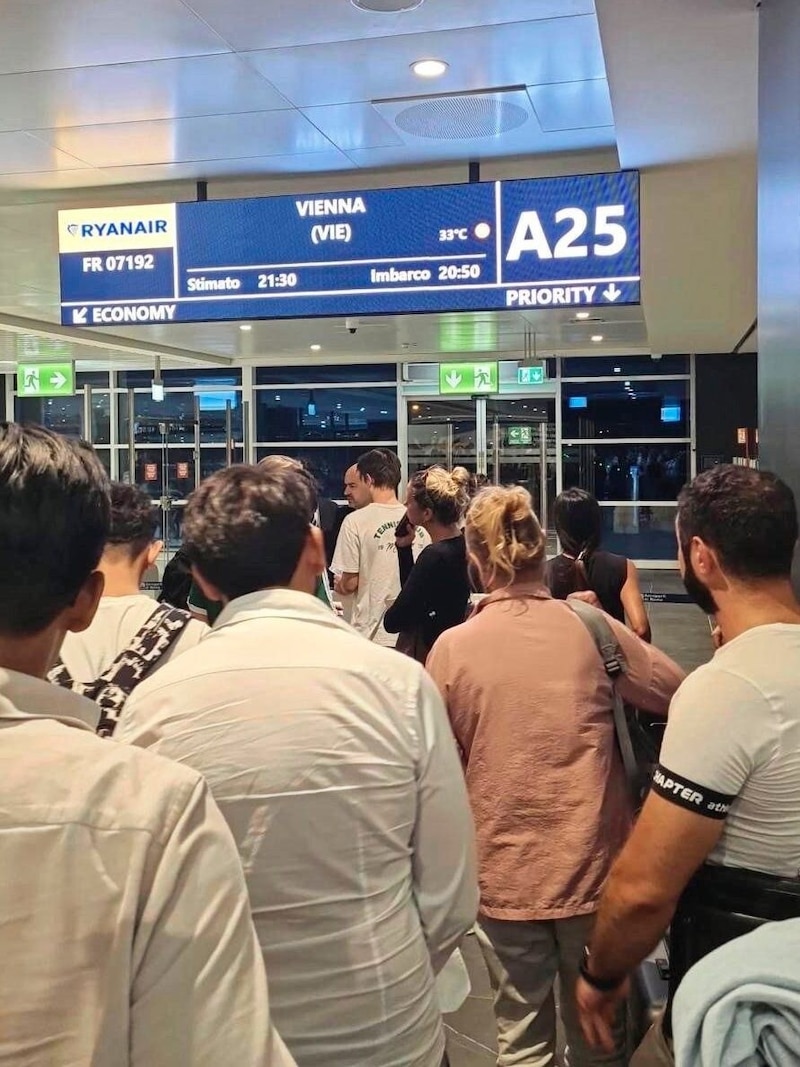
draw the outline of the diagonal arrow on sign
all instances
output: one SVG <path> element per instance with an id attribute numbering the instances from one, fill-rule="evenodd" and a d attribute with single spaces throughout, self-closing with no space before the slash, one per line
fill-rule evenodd
<path id="1" fill-rule="evenodd" d="M 622 294 L 622 290 L 618 288 L 614 282 L 611 282 L 607 289 L 604 290 L 602 295 L 610 302 L 615 302 Z"/>
<path id="2" fill-rule="evenodd" d="M 73 325 L 85 325 L 87 322 L 88 307 L 84 307 L 82 308 L 77 308 L 72 310 L 72 321 Z"/>
<path id="3" fill-rule="evenodd" d="M 449 386 L 453 389 L 457 388 L 460 384 L 462 380 L 462 376 L 454 371 L 452 371 L 446 376 L 445 380 Z"/>

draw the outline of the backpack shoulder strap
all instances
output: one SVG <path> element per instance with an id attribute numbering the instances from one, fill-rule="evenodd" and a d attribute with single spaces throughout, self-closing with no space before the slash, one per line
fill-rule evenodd
<path id="1" fill-rule="evenodd" d="M 604 667 L 610 678 L 614 680 L 626 670 L 626 662 L 618 641 L 604 613 L 591 605 L 578 599 L 569 599 L 565 602 L 579 618 L 589 632 L 602 659 Z"/>
<path id="2" fill-rule="evenodd" d="M 117 686 L 129 696 L 137 684 L 153 669 L 172 646 L 191 620 L 191 615 L 186 611 L 167 604 L 160 604 L 133 637 L 129 645 L 116 658 L 97 681 Z"/>
<path id="3" fill-rule="evenodd" d="M 616 681 L 626 670 L 625 658 L 611 626 L 603 613 L 585 602 L 576 599 L 565 601 L 587 629 L 603 662 L 603 666 L 612 683 L 614 705 L 613 709 L 616 737 L 627 779 L 636 804 L 641 801 L 641 775 L 635 754 L 623 700 L 618 691 Z"/>
<path id="4" fill-rule="evenodd" d="M 75 681 L 72 677 L 63 661 L 59 659 L 48 673 L 47 678 L 52 683 L 67 689 L 74 689 Z"/>

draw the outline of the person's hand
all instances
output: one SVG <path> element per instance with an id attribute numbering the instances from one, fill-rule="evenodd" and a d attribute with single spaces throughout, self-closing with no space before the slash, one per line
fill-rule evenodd
<path id="1" fill-rule="evenodd" d="M 601 603 L 595 592 L 591 590 L 584 590 L 572 593 L 567 598 L 567 600 L 579 600 L 592 606 L 601 609 Z"/>
<path id="2" fill-rule="evenodd" d="M 619 1007 L 628 995 L 630 984 L 628 978 L 611 992 L 602 992 L 596 989 L 579 976 L 575 988 L 575 992 L 581 1028 L 586 1041 L 591 1047 L 600 1048 L 611 1054 L 615 1051 L 614 1025 Z"/>
<path id="3" fill-rule="evenodd" d="M 408 527 L 407 533 L 395 537 L 395 544 L 398 549 L 411 547 L 414 543 L 416 535 L 416 527 L 409 524 Z"/>

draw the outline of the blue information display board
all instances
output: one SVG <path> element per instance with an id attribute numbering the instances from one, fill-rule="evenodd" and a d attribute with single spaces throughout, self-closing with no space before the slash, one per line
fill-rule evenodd
<path id="1" fill-rule="evenodd" d="M 277 197 L 62 211 L 59 216 L 62 322 L 73 326 L 108 326 L 126 323 L 206 321 L 629 304 L 640 301 L 639 174 L 630 171 L 609 174 Z"/>

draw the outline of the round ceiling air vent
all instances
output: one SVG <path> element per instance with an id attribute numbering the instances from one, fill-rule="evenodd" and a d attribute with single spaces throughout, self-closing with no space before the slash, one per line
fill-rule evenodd
<path id="1" fill-rule="evenodd" d="M 411 11 L 421 6 L 424 0 L 351 0 L 351 3 L 357 8 L 364 11 L 382 13 L 393 13 Z"/>
<path id="2" fill-rule="evenodd" d="M 417 137 L 446 140 L 461 139 L 472 139 L 497 136 L 519 128 L 528 120 L 528 112 L 522 107 L 512 102 L 488 95 L 473 94 L 465 96 L 443 96 L 429 99 L 413 105 L 399 112 L 394 119 L 396 126 L 404 132 Z"/>

